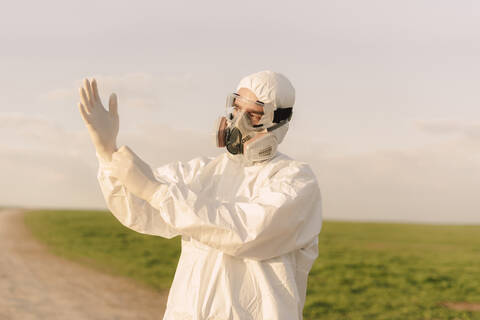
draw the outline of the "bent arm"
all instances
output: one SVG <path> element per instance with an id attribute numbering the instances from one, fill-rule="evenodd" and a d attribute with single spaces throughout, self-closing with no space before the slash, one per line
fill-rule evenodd
<path id="1" fill-rule="evenodd" d="M 141 233 L 159 236 L 166 238 L 172 238 L 180 234 L 177 231 L 164 221 L 158 210 L 154 208 L 146 201 L 134 195 L 128 191 L 126 187 L 122 185 L 118 179 L 112 175 L 112 170 L 111 163 L 104 160 L 97 154 L 99 162 L 99 167 L 97 177 L 102 192 L 106 202 L 107 206 L 114 216 L 125 226 L 133 230 Z"/>

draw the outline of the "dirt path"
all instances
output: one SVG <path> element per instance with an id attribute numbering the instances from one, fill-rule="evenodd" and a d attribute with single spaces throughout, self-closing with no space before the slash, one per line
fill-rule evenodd
<path id="1" fill-rule="evenodd" d="M 166 293 L 162 294 L 140 287 L 136 284 L 126 279 L 103 274 L 58 257 L 48 252 L 45 246 L 37 242 L 30 234 L 23 223 L 23 212 L 19 210 L 0 210 L 0 319 L 67 319 L 71 320 L 84 319 L 162 319 L 166 302 Z"/>

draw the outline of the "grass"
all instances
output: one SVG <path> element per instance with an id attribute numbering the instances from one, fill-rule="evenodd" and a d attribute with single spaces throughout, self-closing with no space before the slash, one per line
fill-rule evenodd
<path id="1" fill-rule="evenodd" d="M 480 303 L 480 226 L 440 226 L 424 225 L 327 222 L 320 236 L 320 255 L 311 271 L 305 315 L 310 319 L 480 319 L 480 313 L 449 310 L 439 303 L 448 301 Z"/>
<path id="2" fill-rule="evenodd" d="M 444 302 L 468 302 L 480 305 L 480 226 L 440 226 L 424 225 L 333 222 L 326 221 L 320 237 L 319 254 L 310 274 L 308 293 L 304 311 L 305 319 L 400 319 L 480 319 L 480 311 L 452 310 L 444 306 Z M 35 236 L 48 244 L 55 253 L 80 262 L 89 264 L 104 271 L 133 278 L 142 283 L 160 290 L 168 288 L 171 284 L 180 252 L 180 238 L 170 240 L 139 234 L 125 228 L 109 212 L 97 211 L 32 211 L 27 214 L 25 220 Z"/>

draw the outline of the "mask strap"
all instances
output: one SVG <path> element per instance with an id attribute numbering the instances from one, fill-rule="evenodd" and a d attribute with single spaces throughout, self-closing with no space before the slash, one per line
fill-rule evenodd
<path id="1" fill-rule="evenodd" d="M 284 125 L 288 123 L 288 121 L 283 121 L 281 122 L 276 124 L 266 129 L 268 131 L 266 132 L 270 132 L 279 128 Z"/>
<path id="2" fill-rule="evenodd" d="M 273 122 L 276 123 L 280 123 L 285 120 L 290 120 L 292 116 L 293 110 L 292 106 L 288 108 L 279 108 L 274 111 L 274 117 Z"/>

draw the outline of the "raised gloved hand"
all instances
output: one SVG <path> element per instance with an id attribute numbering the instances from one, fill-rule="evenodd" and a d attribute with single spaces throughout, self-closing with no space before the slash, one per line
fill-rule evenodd
<path id="1" fill-rule="evenodd" d="M 131 149 L 126 146 L 121 146 L 112 156 L 112 175 L 119 179 L 122 184 L 127 188 L 127 190 L 140 198 L 145 200 L 150 201 L 155 193 L 161 185 L 155 178 L 152 170 L 149 165 L 137 156 Z"/>
<path id="2" fill-rule="evenodd" d="M 111 161 L 111 156 L 116 150 L 116 139 L 119 129 L 119 119 L 116 93 L 112 93 L 109 100 L 109 110 L 107 111 L 104 107 L 100 99 L 98 92 L 97 83 L 95 79 L 92 79 L 92 84 L 86 78 L 84 81 L 84 86 L 79 89 L 81 101 L 78 105 L 80 110 L 81 115 L 85 123 L 91 138 L 98 154 L 101 158 L 107 161 Z"/>

